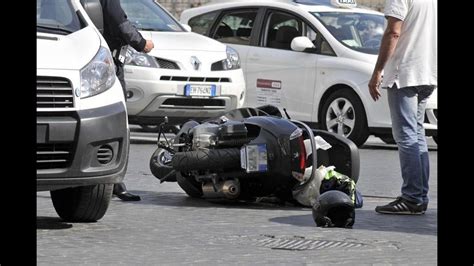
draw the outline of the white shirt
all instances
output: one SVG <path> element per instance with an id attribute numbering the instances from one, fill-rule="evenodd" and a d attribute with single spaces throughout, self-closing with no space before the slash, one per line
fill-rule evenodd
<path id="1" fill-rule="evenodd" d="M 399 40 L 393 55 L 388 61 L 384 69 L 382 87 L 392 87 L 395 82 L 399 88 L 422 85 L 433 85 L 437 86 L 437 0 L 386 0 L 385 11 L 385 16 L 393 17 L 402 20 L 403 24 Z"/>

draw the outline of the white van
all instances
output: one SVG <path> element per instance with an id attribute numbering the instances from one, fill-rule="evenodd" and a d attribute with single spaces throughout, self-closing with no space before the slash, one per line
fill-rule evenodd
<path id="1" fill-rule="evenodd" d="M 115 74 L 115 66 L 109 49 L 101 34 L 86 13 L 79 0 L 37 0 L 37 136 L 37 191 L 50 191 L 53 204 L 59 216 L 67 221 L 84 222 L 96 221 L 104 216 L 112 196 L 113 184 L 121 182 L 126 172 L 129 148 L 129 132 L 126 105 L 121 85 Z M 98 7 L 92 3 L 90 7 Z"/>
<path id="2" fill-rule="evenodd" d="M 375 103 L 369 95 L 368 85 L 375 63 L 386 21 L 383 13 L 368 9 L 356 7 L 355 0 L 285 0 L 273 1 L 265 0 L 255 1 L 240 1 L 221 1 L 186 10 L 181 15 L 181 22 L 191 25 L 193 31 L 221 41 L 239 52 L 246 81 L 247 94 L 244 106 L 253 106 L 265 104 L 273 104 L 285 109 L 292 118 L 318 125 L 323 129 L 346 136 L 358 145 L 362 145 L 371 133 L 380 137 L 387 142 L 393 141 L 391 134 L 391 122 L 385 89 L 381 90 L 382 98 Z M 429 98 L 426 110 L 425 128 L 428 136 L 437 136 L 437 102 L 436 92 Z"/>

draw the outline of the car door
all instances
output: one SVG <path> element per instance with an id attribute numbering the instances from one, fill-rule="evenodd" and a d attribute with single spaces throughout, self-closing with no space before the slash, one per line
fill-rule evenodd
<path id="1" fill-rule="evenodd" d="M 247 54 L 246 71 L 247 96 L 246 105 L 253 105 L 272 104 L 287 109 L 288 114 L 295 119 L 312 122 L 313 100 L 316 76 L 316 67 L 318 55 L 314 53 L 292 51 L 290 46 L 293 38 L 300 36 L 306 36 L 315 41 L 317 33 L 302 19 L 293 13 L 272 9 L 267 9 L 261 26 L 258 46 L 251 47 Z"/>

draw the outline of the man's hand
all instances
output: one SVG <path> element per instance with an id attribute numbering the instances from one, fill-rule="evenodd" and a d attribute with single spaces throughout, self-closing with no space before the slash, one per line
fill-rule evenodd
<path id="1" fill-rule="evenodd" d="M 381 72 L 375 71 L 374 72 L 371 78 L 371 79 L 368 84 L 370 94 L 374 101 L 377 101 L 380 97 L 381 96 L 379 88 L 382 80 L 382 77 Z"/>
<path id="2" fill-rule="evenodd" d="M 154 44 L 152 40 L 146 40 L 146 44 L 144 48 L 143 52 L 148 53 L 154 48 Z"/>

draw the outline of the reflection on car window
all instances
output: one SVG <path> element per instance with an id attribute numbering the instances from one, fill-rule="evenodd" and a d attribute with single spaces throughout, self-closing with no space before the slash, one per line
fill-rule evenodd
<path id="1" fill-rule="evenodd" d="M 250 45 L 250 38 L 257 12 L 256 10 L 248 10 L 244 11 L 237 11 L 225 14 L 221 19 L 212 37 L 217 40 L 226 43 L 246 45 Z"/>
<path id="2" fill-rule="evenodd" d="M 128 19 L 134 24 L 137 29 L 142 30 L 158 31 L 179 32 L 183 31 L 183 30 L 176 20 L 175 20 L 158 5 L 154 1 L 140 0 L 120 0 L 123 9 L 127 15 Z"/>
<path id="3" fill-rule="evenodd" d="M 189 20 L 188 25 L 191 26 L 193 32 L 200 33 L 198 34 L 206 35 L 209 29 L 212 25 L 216 16 L 219 13 L 215 12 L 211 12 L 206 14 L 195 17 Z"/>
<path id="4" fill-rule="evenodd" d="M 36 16 L 37 22 L 37 30 L 39 31 L 52 33 L 65 34 L 71 33 L 77 31 L 81 29 L 80 21 L 71 4 L 69 1 L 61 0 L 37 0 L 37 12 Z"/>
<path id="5" fill-rule="evenodd" d="M 300 20 L 295 17 L 285 13 L 279 12 L 272 12 L 268 18 L 266 29 L 266 37 L 264 40 L 264 46 L 266 47 L 280 49 L 291 50 L 291 42 L 295 37 L 302 36 L 302 32 L 303 24 Z M 314 38 L 317 36 L 314 34 Z"/>
<path id="6" fill-rule="evenodd" d="M 340 42 L 346 46 L 357 51 L 372 54 L 377 54 L 379 50 L 382 36 L 385 28 L 385 20 L 383 15 L 358 13 L 340 12 L 314 12 L 313 15 L 320 20 L 333 36 Z"/>

